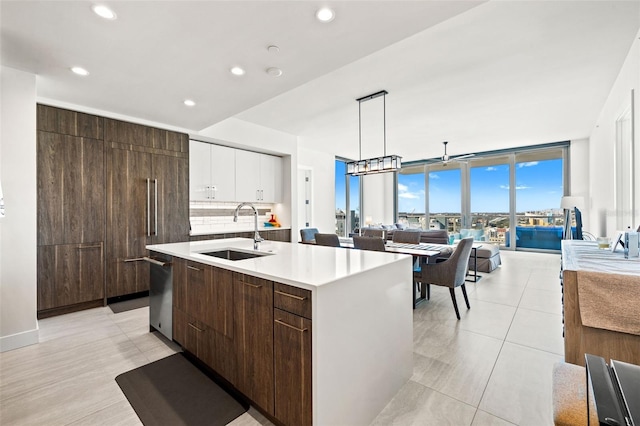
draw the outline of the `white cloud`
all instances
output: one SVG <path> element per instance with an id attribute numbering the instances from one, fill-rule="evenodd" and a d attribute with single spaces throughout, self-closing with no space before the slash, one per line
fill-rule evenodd
<path id="1" fill-rule="evenodd" d="M 529 162 L 519 163 L 518 166 L 520 168 L 525 167 L 529 167 L 538 165 L 540 163 L 537 161 L 533 161 Z"/>
<path id="2" fill-rule="evenodd" d="M 401 192 L 407 192 L 408 190 L 408 186 L 403 184 L 398 183 L 398 191 Z"/>
<path id="3" fill-rule="evenodd" d="M 409 192 L 402 192 L 404 193 L 399 193 L 398 196 L 399 198 L 410 199 L 418 199 L 419 197 L 419 196 L 413 193 Z"/>
<path id="4" fill-rule="evenodd" d="M 487 167 L 486 170 L 487 171 L 497 171 L 498 169 L 496 167 L 490 166 L 491 167 Z"/>
<path id="5" fill-rule="evenodd" d="M 429 176 L 430 179 L 440 179 L 441 177 L 436 173 L 430 173 Z"/>

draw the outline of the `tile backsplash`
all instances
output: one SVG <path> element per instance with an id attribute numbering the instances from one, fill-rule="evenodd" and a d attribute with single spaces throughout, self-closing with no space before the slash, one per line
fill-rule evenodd
<path id="1" fill-rule="evenodd" d="M 254 224 L 254 215 L 253 210 L 247 207 L 243 207 L 239 213 L 238 222 L 233 221 L 234 210 L 240 203 L 234 202 L 190 201 L 190 222 L 192 232 L 204 232 L 209 231 L 216 232 L 220 231 L 225 232 L 253 230 Z M 273 208 L 273 204 L 268 204 L 252 203 L 258 211 L 258 226 L 262 227 L 264 223 L 270 219 Z"/>

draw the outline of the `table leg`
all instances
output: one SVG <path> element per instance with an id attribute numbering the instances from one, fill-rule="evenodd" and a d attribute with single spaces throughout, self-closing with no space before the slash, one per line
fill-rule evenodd
<path id="1" fill-rule="evenodd" d="M 478 275 L 477 268 L 477 249 L 476 247 L 472 247 L 473 256 L 474 260 L 474 272 L 473 274 L 467 273 L 467 275 L 473 277 L 473 279 L 466 279 L 465 281 L 477 283 L 480 280 L 482 276 Z"/>

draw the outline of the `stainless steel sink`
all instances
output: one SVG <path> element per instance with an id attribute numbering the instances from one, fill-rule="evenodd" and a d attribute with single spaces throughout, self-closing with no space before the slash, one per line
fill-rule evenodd
<path id="1" fill-rule="evenodd" d="M 215 257 L 234 261 L 247 259 L 265 256 L 271 254 L 269 253 L 247 252 L 228 249 L 224 249 L 224 250 L 202 253 L 201 254 Z"/>

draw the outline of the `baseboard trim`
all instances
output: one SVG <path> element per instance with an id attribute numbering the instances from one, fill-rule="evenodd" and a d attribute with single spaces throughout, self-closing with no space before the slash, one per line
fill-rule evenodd
<path id="1" fill-rule="evenodd" d="M 24 332 L 18 333 L 12 335 L 0 337 L 0 352 L 4 352 L 35 344 L 39 343 L 39 330 L 37 327 L 36 329 L 30 330 Z"/>

